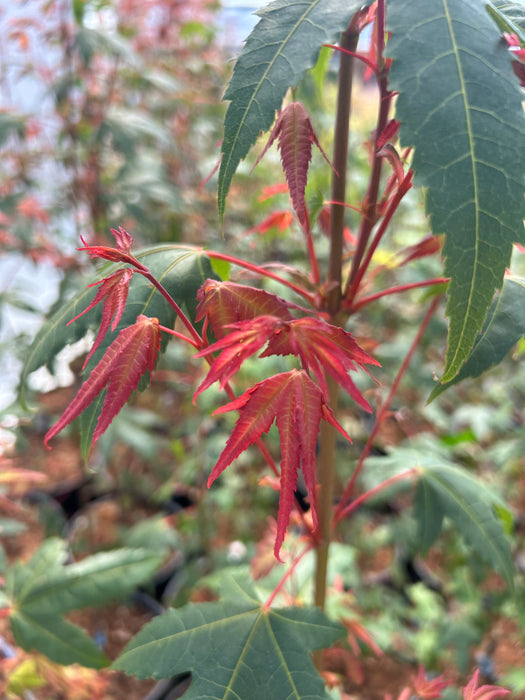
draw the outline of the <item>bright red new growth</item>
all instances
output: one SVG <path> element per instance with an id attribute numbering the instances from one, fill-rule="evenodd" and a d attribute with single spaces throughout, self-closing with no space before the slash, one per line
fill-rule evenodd
<path id="1" fill-rule="evenodd" d="M 293 370 L 289 372 L 275 375 L 252 387 L 240 397 L 217 410 L 215 414 L 238 410 L 240 415 L 221 455 L 208 480 L 208 486 L 245 450 L 263 434 L 267 432 L 275 420 L 280 435 L 281 458 L 280 497 L 276 538 L 274 548 L 275 556 L 280 560 L 279 554 L 284 538 L 292 507 L 299 468 L 302 471 L 311 505 L 314 527 L 317 527 L 316 497 L 316 442 L 321 418 L 331 423 L 345 438 L 350 439 L 331 412 L 320 389 L 303 370 Z"/>
<path id="2" fill-rule="evenodd" d="M 246 234 L 257 233 L 266 234 L 270 229 L 275 229 L 281 232 L 285 231 L 291 224 L 293 220 L 293 213 L 289 211 L 276 211 L 271 214 L 260 223 L 249 230 Z"/>
<path id="3" fill-rule="evenodd" d="M 424 668 L 421 664 L 419 667 L 417 676 L 412 678 L 412 681 L 414 689 L 418 698 L 422 700 L 431 700 L 442 697 L 442 692 L 446 687 L 450 686 L 453 682 L 445 680 L 443 674 L 435 678 L 428 679 Z"/>
<path id="4" fill-rule="evenodd" d="M 294 354 L 300 358 L 304 369 L 312 372 L 325 396 L 328 392 L 324 372 L 328 372 L 364 410 L 371 411 L 370 407 L 347 373 L 367 364 L 378 365 L 379 363 L 361 349 L 350 333 L 319 319 L 308 317 L 286 320 L 272 316 L 260 316 L 251 320 L 230 324 L 231 332 L 225 337 L 201 351 L 197 356 L 201 357 L 218 351 L 222 352 L 214 361 L 207 375 L 195 393 L 196 396 L 216 381 L 220 381 L 220 387 L 224 387 L 246 358 L 254 354 L 267 343 L 269 344 L 261 356 Z"/>
<path id="5" fill-rule="evenodd" d="M 293 102 L 280 112 L 267 144 L 255 165 L 260 161 L 277 137 L 282 163 L 294 209 L 302 226 L 307 227 L 307 217 L 305 201 L 305 191 L 309 164 L 312 156 L 312 142 L 317 146 L 328 163 L 332 167 L 318 140 L 309 116 L 303 105 L 299 102 Z"/>
<path id="6" fill-rule="evenodd" d="M 143 265 L 132 255 L 130 251 L 133 240 L 130 234 L 120 226 L 119 229 L 110 229 L 116 241 L 116 247 L 114 248 L 107 246 L 89 246 L 82 237 L 81 239 L 85 246 L 78 248 L 79 251 L 85 251 L 92 257 L 99 257 L 110 261 L 123 263 L 131 266 L 141 271 L 147 271 L 147 268 Z"/>
<path id="7" fill-rule="evenodd" d="M 137 386 L 140 379 L 148 370 L 152 372 L 155 366 L 160 345 L 161 336 L 158 319 L 140 315 L 132 326 L 124 328 L 110 346 L 98 364 L 93 370 L 59 420 L 46 434 L 44 441 L 47 447 L 50 440 L 75 419 L 86 409 L 107 385 L 108 389 L 93 437 L 93 445 L 105 431 Z"/>
<path id="8" fill-rule="evenodd" d="M 498 686 L 488 685 L 483 685 L 478 688 L 477 686 L 479 678 L 479 670 L 478 668 L 467 685 L 463 687 L 463 700 L 494 700 L 510 693 L 511 692 Z"/>
<path id="9" fill-rule="evenodd" d="M 222 282 L 209 279 L 200 287 L 197 296 L 199 302 L 196 313 L 196 320 L 200 321 L 206 316 L 211 330 L 217 339 L 223 339 L 230 331 L 228 327 L 237 322 L 252 319 L 260 315 L 268 315 L 277 316 L 284 319 L 291 319 L 290 306 L 278 296 L 257 288 L 226 281 Z"/>
<path id="10" fill-rule="evenodd" d="M 83 311 L 70 321 L 67 325 L 71 324 L 81 316 L 93 308 L 104 299 L 103 313 L 98 333 L 93 345 L 83 365 L 83 370 L 93 354 L 94 354 L 105 336 L 110 326 L 114 332 L 122 316 L 128 295 L 129 283 L 133 274 L 133 270 L 129 268 L 124 268 L 117 271 L 106 278 L 89 286 L 101 285 L 95 297 L 89 306 Z"/>

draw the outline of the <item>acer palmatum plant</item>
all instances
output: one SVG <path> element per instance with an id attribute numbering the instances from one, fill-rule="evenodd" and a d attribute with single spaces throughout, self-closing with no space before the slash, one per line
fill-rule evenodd
<path id="1" fill-rule="evenodd" d="M 239 455 L 253 445 L 258 447 L 281 494 L 272 545 L 275 561 L 282 561 L 282 574 L 264 600 L 247 572 L 225 573 L 219 586 L 220 600 L 167 611 L 136 636 L 113 666 L 139 676 L 166 677 L 191 671 L 192 679 L 187 698 L 327 698 L 322 676 L 323 655 L 310 653 L 336 643 L 354 657 L 360 653 L 347 626 L 330 617 L 330 548 L 340 536 L 342 526 L 375 497 L 402 481 L 412 488 L 415 547 L 425 553 L 440 533 L 445 516 L 454 521 L 468 545 L 512 586 L 515 573 L 501 518 L 508 512 L 495 493 L 441 455 L 422 454 L 409 446 L 399 453 L 403 466 L 367 490 L 360 481 L 377 434 L 391 413 L 392 401 L 446 292 L 449 324 L 445 366 L 431 398 L 465 377 L 474 377 L 496 363 L 525 332 L 524 283 L 508 274 L 513 243 L 523 244 L 525 125 L 515 68 L 525 44 L 525 11 L 479 0 L 438 0 L 429 4 L 405 0 L 350 1 L 330 0 L 276 0 L 264 8 L 237 61 L 225 98 L 231 102 L 226 116 L 218 190 L 221 221 L 232 178 L 260 132 L 268 131 L 278 116 L 262 157 L 277 138 L 294 217 L 303 237 L 307 269 L 256 263 L 219 251 L 168 246 L 131 253 L 131 237 L 122 229 L 114 231 L 116 247 L 85 244 L 82 250 L 113 263 L 97 287 L 74 299 L 37 338 L 23 377 L 56 352 L 57 346 L 84 332 L 95 309 L 104 302 L 95 346 L 87 359 L 85 382 L 71 405 L 46 436 L 46 443 L 81 414 L 84 446 L 95 443 L 144 377 L 154 372 L 157 356 L 170 336 L 193 347 L 195 362 L 208 362 L 208 373 L 195 390 L 195 400 L 216 381 L 229 399 L 214 414 L 238 411 L 237 421 L 209 477 L 210 486 Z M 351 332 L 356 323 L 378 300 L 425 288 L 419 325 L 404 359 L 379 401 L 361 391 L 359 375 L 374 374 L 380 363 Z M 397 270 L 428 256 L 443 256 L 444 274 L 376 290 L 378 252 L 392 221 L 414 184 L 425 189 L 429 229 L 419 243 L 398 250 Z M 362 63 L 378 85 L 377 118 L 369 144 L 370 162 L 367 187 L 359 201 L 347 201 L 349 129 L 355 68 Z M 329 46 L 339 61 L 332 161 L 328 161 L 303 102 L 286 96 L 315 65 L 322 47 Z M 341 412 L 343 391 L 357 416 L 374 411 L 375 419 L 349 477 L 338 469 L 339 440 L 351 442 Z M 322 209 L 308 206 L 307 186 L 313 143 L 327 159 L 332 188 Z M 239 371 L 252 356 L 292 359 L 295 363 L 243 390 L 237 388 Z M 313 599 L 293 594 L 291 583 L 303 559 L 315 552 Z M 258 286 L 219 279 L 209 262 L 222 261 L 258 277 Z M 439 697 L 447 680 L 427 680 L 422 668 L 414 682 L 421 697 Z M 263 439 L 275 422 L 281 451 L 275 456 Z M 298 498 L 298 477 L 306 490 L 308 512 L 304 513 Z M 358 39 L 368 26 L 372 35 L 366 51 L 358 49 Z M 329 254 L 322 259 L 319 232 L 328 232 Z M 359 214 L 358 226 L 347 232 L 346 211 Z M 264 290 L 265 280 L 281 287 L 283 296 Z M 476 675 L 464 692 L 478 692 Z M 289 533 L 291 517 L 300 535 Z"/>

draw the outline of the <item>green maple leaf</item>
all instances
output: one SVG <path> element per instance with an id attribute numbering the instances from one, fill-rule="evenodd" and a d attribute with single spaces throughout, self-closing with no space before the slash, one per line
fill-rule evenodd
<path id="1" fill-rule="evenodd" d="M 341 625 L 328 619 L 319 609 L 293 607 L 281 609 L 264 609 L 248 579 L 240 574 L 229 576 L 223 584 L 224 597 L 218 602 L 187 605 L 180 609 L 168 611 L 145 626 L 128 645 L 113 665 L 114 669 L 122 670 L 140 677 L 166 678 L 187 672 L 192 673 L 192 682 L 185 694 L 186 700 L 237 700 L 241 699 L 260 700 L 324 700 L 326 696 L 323 683 L 310 658 L 310 651 L 328 646 L 344 635 L 345 631 Z"/>
<path id="2" fill-rule="evenodd" d="M 449 381 L 455 376 L 467 358 L 482 325 L 496 289 L 501 287 L 514 242 L 525 242 L 524 228 L 525 121 L 518 82 L 513 73 L 507 48 L 497 28 L 480 0 L 434 0 L 428 3 L 410 0 L 388 0 L 388 29 L 393 33 L 388 45 L 388 54 L 393 60 L 390 76 L 390 87 L 399 92 L 395 114 L 401 123 L 400 137 L 403 144 L 414 147 L 413 165 L 416 184 L 426 188 L 426 207 L 434 234 L 445 233 L 445 274 L 450 277 L 447 311 L 450 321 L 446 365 L 442 381 Z"/>

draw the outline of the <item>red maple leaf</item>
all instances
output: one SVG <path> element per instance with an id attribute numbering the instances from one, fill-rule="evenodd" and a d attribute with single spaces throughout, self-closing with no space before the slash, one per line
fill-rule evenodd
<path id="1" fill-rule="evenodd" d="M 129 268 L 123 268 L 100 281 L 89 285 L 90 287 L 98 285 L 101 285 L 95 297 L 88 307 L 66 324 L 71 324 L 81 316 L 93 308 L 104 299 L 103 313 L 101 322 L 97 336 L 91 349 L 83 365 L 83 370 L 91 357 L 99 346 L 106 334 L 110 326 L 114 332 L 122 316 L 128 295 L 129 283 L 133 274 L 133 270 Z"/>
<path id="2" fill-rule="evenodd" d="M 275 229 L 280 232 L 285 231 L 292 224 L 293 218 L 293 213 L 289 211 L 276 211 L 271 214 L 260 223 L 249 230 L 246 235 L 253 233 L 258 233 L 265 234 L 271 229 Z"/>
<path id="3" fill-rule="evenodd" d="M 276 422 L 280 437 L 281 450 L 280 500 L 274 553 L 278 559 L 291 512 L 299 469 L 302 471 L 310 502 L 315 530 L 317 526 L 316 461 L 316 447 L 318 431 L 321 418 L 332 424 L 345 438 L 350 439 L 333 415 L 324 398 L 323 393 L 304 370 L 291 370 L 271 377 L 255 385 L 235 400 L 213 412 L 219 414 L 239 409 L 239 417 L 222 453 L 208 478 L 208 486 L 245 450 L 252 444 Z"/>
<path id="4" fill-rule="evenodd" d="M 251 320 L 230 324 L 231 332 L 222 339 L 199 352 L 196 356 L 201 357 L 217 351 L 223 351 L 213 362 L 207 375 L 195 393 L 195 397 L 219 379 L 221 388 L 223 388 L 245 359 L 256 352 L 268 342 L 267 348 L 260 356 L 293 354 L 300 357 L 304 369 L 312 371 L 322 391 L 328 395 L 324 372 L 328 372 L 350 395 L 364 410 L 371 411 L 370 407 L 347 373 L 367 364 L 378 365 L 380 364 L 361 348 L 350 333 L 339 327 L 329 324 L 323 320 L 308 317 L 287 320 L 272 316 L 260 316 Z"/>
<path id="5" fill-rule="evenodd" d="M 479 670 L 478 668 L 467 685 L 462 688 L 464 700 L 494 700 L 510 693 L 510 691 L 499 686 L 485 685 L 478 687 L 479 675 Z"/>
<path id="6" fill-rule="evenodd" d="M 93 370 L 59 420 L 46 434 L 44 441 L 47 447 L 49 441 L 83 412 L 107 385 L 108 389 L 92 440 L 93 445 L 105 431 L 137 386 L 140 379 L 147 371 L 153 372 L 160 346 L 161 334 L 158 319 L 139 315 L 133 325 L 122 330 Z"/>
<path id="7" fill-rule="evenodd" d="M 332 167 L 318 140 L 309 116 L 303 105 L 299 102 L 293 102 L 280 112 L 265 148 L 257 160 L 255 166 L 260 161 L 277 137 L 282 163 L 294 209 L 301 224 L 306 227 L 307 217 L 305 201 L 305 191 L 308 169 L 312 154 L 312 142 L 317 146 L 328 163 Z"/>
<path id="8" fill-rule="evenodd" d="M 221 339 L 229 333 L 228 326 L 239 321 L 249 320 L 261 315 L 268 315 L 277 316 L 284 319 L 291 319 L 290 308 L 289 304 L 276 295 L 257 288 L 228 281 L 222 282 L 209 279 L 200 288 L 197 295 L 199 302 L 196 312 L 196 320 L 200 321 L 206 316 L 212 331 L 217 339 Z"/>

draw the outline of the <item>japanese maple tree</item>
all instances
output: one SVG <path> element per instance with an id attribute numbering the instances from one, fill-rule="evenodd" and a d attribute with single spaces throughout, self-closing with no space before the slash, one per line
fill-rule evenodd
<path id="1" fill-rule="evenodd" d="M 191 347 L 195 363 L 206 363 L 206 374 L 194 388 L 194 402 L 216 382 L 229 399 L 213 415 L 237 411 L 237 420 L 208 478 L 209 487 L 251 446 L 256 446 L 280 494 L 273 543 L 274 558 L 283 564 L 282 577 L 264 601 L 247 573 L 227 574 L 220 585 L 221 600 L 170 611 L 153 621 L 132 640 L 113 666 L 142 677 L 165 677 L 192 672 L 187 698 L 326 698 L 320 649 L 339 642 L 350 645 L 348 628 L 328 616 L 330 546 L 339 536 L 338 526 L 380 493 L 401 482 L 411 487 L 419 550 L 426 552 L 440 533 L 445 516 L 455 523 L 465 540 L 512 588 L 514 573 L 509 543 L 502 522 L 505 509 L 497 497 L 458 465 L 405 448 L 403 468 L 367 491 L 360 480 L 377 433 L 390 413 L 392 401 L 418 347 L 446 294 L 449 327 L 444 366 L 432 398 L 462 378 L 476 376 L 496 363 L 525 332 L 525 284 L 508 273 L 514 243 L 524 245 L 525 124 L 520 86 L 525 45 L 525 8 L 475 0 L 379 0 L 372 2 L 329 0 L 275 0 L 258 12 L 260 19 L 237 60 L 225 98 L 228 102 L 218 184 L 219 217 L 227 230 L 226 198 L 238 167 L 262 132 L 272 131 L 257 163 L 277 140 L 295 222 L 303 241 L 306 270 L 285 263 L 259 264 L 210 248 L 166 246 L 132 252 L 132 236 L 122 228 L 114 231 L 115 247 L 85 243 L 80 250 L 110 262 L 95 285 L 74 299 L 40 333 L 25 367 L 25 376 L 92 324 L 100 328 L 86 361 L 84 383 L 68 409 L 45 436 L 48 445 L 66 425 L 81 416 L 84 444 L 94 445 L 136 388 L 145 385 L 170 337 Z M 357 337 L 356 323 L 378 299 L 423 289 L 421 321 L 402 364 L 381 398 L 372 390 L 380 359 L 374 356 L 374 343 Z M 423 258 L 443 256 L 444 274 L 376 290 L 378 255 L 392 221 L 414 186 L 425 188 L 429 229 L 417 244 L 397 250 L 397 270 Z M 347 201 L 349 132 L 353 77 L 361 63 L 378 84 L 377 119 L 369 144 L 369 178 L 359 201 Z M 295 92 L 308 72 L 316 67 L 322 47 L 340 61 L 332 157 L 329 161 L 306 108 Z M 375 412 L 375 420 L 349 475 L 338 471 L 336 441 L 352 442 L 345 418 L 349 411 L 358 416 Z M 302 558 L 315 552 L 314 599 L 292 606 L 284 592 Z M 307 188 L 314 144 L 326 159 L 331 186 L 320 207 L 310 203 Z M 273 358 L 282 368 L 245 389 L 238 377 L 251 358 Z M 439 698 L 448 681 L 427 678 L 422 667 L 413 683 L 419 696 Z M 217 262 L 249 273 L 258 279 L 252 285 L 219 278 Z M 465 697 L 497 697 L 505 692 L 493 686 L 479 686 L 477 674 L 464 689 Z M 264 438 L 275 423 L 280 450 L 272 453 Z M 367 27 L 372 33 L 367 49 L 357 42 Z M 299 506 L 298 489 L 304 483 L 307 513 Z M 347 227 L 347 211 L 359 218 L 351 233 Z M 322 256 L 323 230 L 328 233 L 328 256 Z M 291 549 L 291 521 L 300 533 Z"/>

